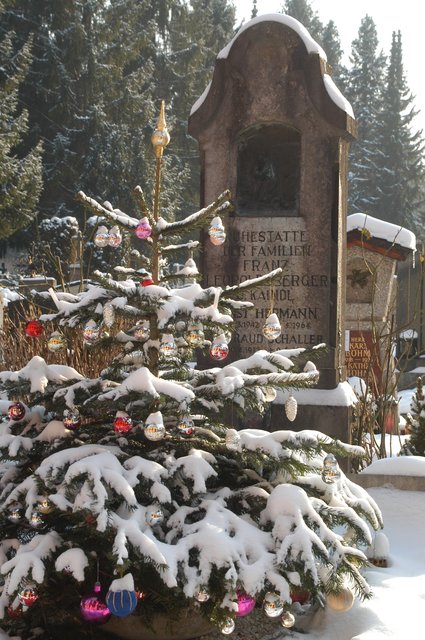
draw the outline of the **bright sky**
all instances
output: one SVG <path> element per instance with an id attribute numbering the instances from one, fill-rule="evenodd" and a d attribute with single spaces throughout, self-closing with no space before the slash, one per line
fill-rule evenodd
<path id="1" fill-rule="evenodd" d="M 325 23 L 332 19 L 336 25 L 341 39 L 342 47 L 346 55 L 350 53 L 352 40 L 357 37 L 361 19 L 367 14 L 373 18 L 376 25 L 380 44 L 385 53 L 389 55 L 392 32 L 400 30 L 402 34 L 404 68 L 409 87 L 415 97 L 415 107 L 421 111 L 417 121 L 417 128 L 423 129 L 425 134 L 425 83 L 421 47 L 424 37 L 422 15 L 422 2 L 418 0 L 405 0 L 401 3 L 395 0 L 357 0 L 353 3 L 348 3 L 343 0 L 310 0 L 311 7 L 318 13 L 321 20 Z M 258 15 L 279 11 L 284 0 L 257 0 Z M 251 19 L 252 0 L 233 0 L 237 10 L 238 21 Z"/>

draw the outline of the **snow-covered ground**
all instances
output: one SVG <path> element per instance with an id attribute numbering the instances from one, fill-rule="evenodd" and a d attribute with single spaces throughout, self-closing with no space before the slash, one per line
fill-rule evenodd
<path id="1" fill-rule="evenodd" d="M 349 612 L 337 613 L 328 609 L 320 611 L 316 614 L 308 635 L 292 634 L 293 639 L 307 637 L 311 640 L 379 640 L 383 639 L 406 640 L 422 640 L 425 636 L 425 492 L 407 491 L 398 490 L 388 485 L 381 487 L 367 489 L 382 510 L 384 521 L 384 532 L 390 541 L 390 559 L 388 568 L 380 568 L 373 566 L 364 573 L 373 591 L 373 598 L 362 603 L 357 601 Z M 420 476 L 425 474 L 425 457 L 413 457 L 389 458 L 374 462 L 364 473 Z"/>
<path id="2" fill-rule="evenodd" d="M 373 590 L 373 599 L 361 603 L 357 601 L 349 612 L 339 613 L 326 609 L 317 613 L 307 636 L 293 633 L 292 638 L 307 638 L 311 640 L 379 640 L 383 639 L 410 640 L 422 640 L 425 636 L 425 492 L 414 492 L 397 490 L 386 486 L 367 489 L 382 510 L 385 526 L 384 531 L 390 542 L 390 566 L 386 568 L 372 567 L 366 571 L 365 575 Z M 425 474 L 425 457 L 423 463 Z M 414 473 L 418 475 L 416 467 Z"/>
<path id="3" fill-rule="evenodd" d="M 356 600 L 352 608 L 345 613 L 338 613 L 328 608 L 316 612 L 304 633 L 280 629 L 276 621 L 263 618 L 262 612 L 257 610 L 250 616 L 237 620 L 235 632 L 229 637 L 246 640 L 354 640 L 423 640 L 425 636 L 425 492 L 398 490 L 389 485 L 367 489 L 382 510 L 384 521 L 384 532 L 390 542 L 390 556 L 387 569 L 372 566 L 364 573 L 372 589 L 373 597 L 369 600 L 362 602 Z M 393 458 L 375 462 L 364 472 L 407 475 L 425 475 L 425 458 L 419 457 Z M 224 637 L 219 632 L 206 636 L 206 640 L 218 640 Z"/>

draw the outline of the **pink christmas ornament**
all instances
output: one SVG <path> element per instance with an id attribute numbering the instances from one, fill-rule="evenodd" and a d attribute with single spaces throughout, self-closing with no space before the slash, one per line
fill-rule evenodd
<path id="1" fill-rule="evenodd" d="M 256 603 L 256 599 L 248 594 L 237 591 L 237 599 L 238 609 L 236 613 L 236 617 L 243 617 L 251 613 L 255 607 Z"/>
<path id="2" fill-rule="evenodd" d="M 143 217 L 139 222 L 137 226 L 136 227 L 135 232 L 136 236 L 140 239 L 146 239 L 152 235 L 152 228 L 147 218 Z"/>

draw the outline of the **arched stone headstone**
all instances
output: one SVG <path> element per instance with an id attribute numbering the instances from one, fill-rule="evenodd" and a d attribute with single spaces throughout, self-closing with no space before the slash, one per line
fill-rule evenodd
<path id="1" fill-rule="evenodd" d="M 278 285 L 249 293 L 255 308 L 239 314 L 236 334 L 230 345 L 233 357 L 246 357 L 258 349 L 276 349 L 312 346 L 324 342 L 329 350 L 320 363 L 320 389 L 333 389 L 344 378 L 344 328 L 347 160 L 349 144 L 355 135 L 356 125 L 351 108 L 332 81 L 324 53 L 298 21 L 285 15 L 272 14 L 255 18 L 242 27 L 233 40 L 218 55 L 212 81 L 192 109 L 188 132 L 198 140 L 201 154 L 202 204 L 210 202 L 226 188 L 231 189 L 235 210 L 226 223 L 228 240 L 219 248 L 205 241 L 202 270 L 209 285 L 225 287 L 266 273 L 278 267 L 283 269 Z M 267 342 L 262 333 L 264 322 L 272 310 L 279 316 L 283 334 L 273 343 Z"/>

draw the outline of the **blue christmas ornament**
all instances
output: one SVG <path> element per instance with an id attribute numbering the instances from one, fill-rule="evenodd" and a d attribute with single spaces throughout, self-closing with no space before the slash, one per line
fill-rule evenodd
<path id="1" fill-rule="evenodd" d="M 131 614 L 135 609 L 138 601 L 136 593 L 134 589 L 134 582 L 131 574 L 128 574 L 120 579 L 114 580 L 111 584 L 106 596 L 105 601 L 108 608 L 112 614 L 118 617 L 125 617 Z"/>

